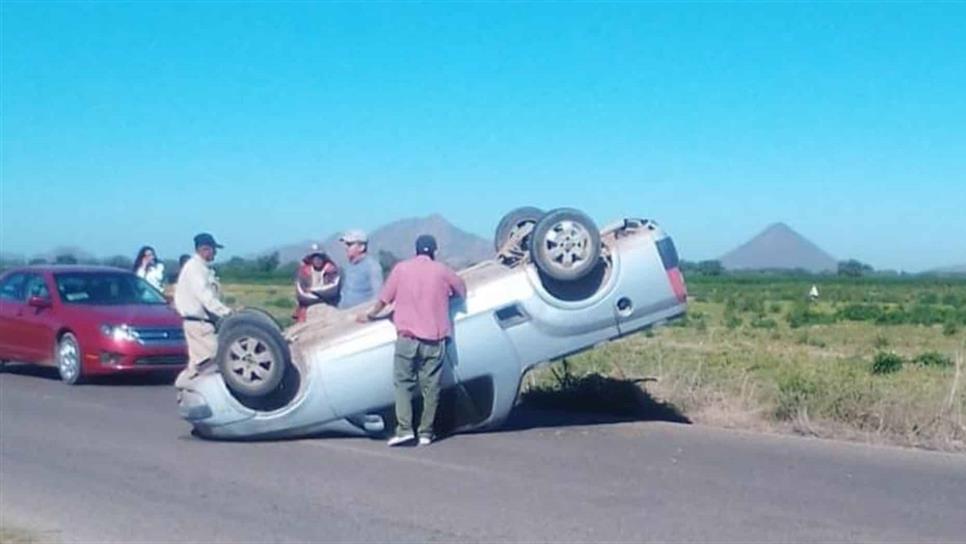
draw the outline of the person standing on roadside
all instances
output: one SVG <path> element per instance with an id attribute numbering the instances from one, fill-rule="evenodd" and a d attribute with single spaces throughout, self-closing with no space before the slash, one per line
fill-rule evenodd
<path id="1" fill-rule="evenodd" d="M 393 320 L 397 333 L 394 360 L 395 409 L 398 425 L 394 436 L 389 439 L 388 446 L 395 446 L 408 443 L 415 439 L 412 405 L 417 387 L 421 388 L 423 409 L 418 429 L 420 446 L 431 444 L 435 437 L 433 427 L 437 410 L 447 338 L 452 335 L 452 324 L 449 312 L 450 298 L 466 298 L 466 285 L 462 278 L 446 266 L 435 261 L 437 246 L 436 239 L 429 235 L 420 235 L 416 241 L 416 256 L 397 264 L 390 274 L 375 304 L 368 312 L 357 316 L 357 322 L 373 321 L 386 306 L 394 303 Z"/>
<path id="2" fill-rule="evenodd" d="M 215 272 L 210 265 L 217 253 L 223 246 L 217 243 L 211 234 L 201 233 L 194 237 L 195 253 L 181 268 L 175 290 L 174 301 L 175 309 L 182 317 L 189 358 L 187 366 L 178 376 L 175 382 L 175 387 L 183 387 L 189 381 L 198 375 L 200 366 L 214 357 L 217 351 L 217 336 L 215 326 L 217 320 L 230 314 L 232 310 L 220 301 L 220 288 Z"/>
<path id="3" fill-rule="evenodd" d="M 143 246 L 139 250 L 135 259 L 132 271 L 139 277 L 143 279 L 154 288 L 160 292 L 164 293 L 164 265 L 157 258 L 155 250 L 150 246 Z"/>
<path id="4" fill-rule="evenodd" d="M 339 239 L 345 246 L 348 263 L 342 271 L 342 280 L 341 296 L 339 304 L 340 309 L 351 308 L 370 301 L 376 297 L 382 287 L 383 279 L 382 270 L 378 262 L 368 254 L 368 236 L 363 230 L 349 230 Z"/>
<path id="5" fill-rule="evenodd" d="M 297 271 L 295 283 L 296 299 L 296 309 L 293 315 L 294 320 L 298 323 L 304 322 L 307 318 L 311 307 L 323 305 L 331 312 L 338 302 L 340 281 L 339 269 L 323 250 L 319 244 L 312 244 Z"/>

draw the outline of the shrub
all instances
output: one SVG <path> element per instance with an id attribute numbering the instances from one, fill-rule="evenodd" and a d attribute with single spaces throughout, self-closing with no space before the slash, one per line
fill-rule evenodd
<path id="1" fill-rule="evenodd" d="M 912 361 L 921 366 L 927 367 L 931 366 L 938 367 L 949 367 L 953 365 L 951 358 L 941 353 L 932 351 L 930 352 L 926 352 L 919 355 Z"/>
<path id="2" fill-rule="evenodd" d="M 875 324 L 886 325 L 899 325 L 908 322 L 908 317 L 902 305 L 897 307 L 884 310 L 875 320 Z"/>
<path id="3" fill-rule="evenodd" d="M 876 335 L 875 339 L 873 341 L 873 345 L 876 349 L 881 350 L 885 349 L 885 348 L 889 347 L 890 343 L 890 339 L 881 333 Z"/>
<path id="4" fill-rule="evenodd" d="M 778 396 L 775 416 L 781 420 L 791 420 L 816 397 L 820 390 L 820 385 L 815 378 L 800 372 L 796 372 L 791 374 L 778 377 Z"/>
<path id="5" fill-rule="evenodd" d="M 797 328 L 802 326 L 820 324 L 829 324 L 835 322 L 835 316 L 817 311 L 806 304 L 799 304 L 795 305 L 786 316 L 786 320 L 792 328 Z"/>
<path id="6" fill-rule="evenodd" d="M 875 355 L 872 367 L 872 373 L 879 375 L 897 372 L 902 369 L 904 362 L 903 358 L 897 354 L 892 352 L 880 352 Z"/>
<path id="7" fill-rule="evenodd" d="M 930 305 L 918 304 L 911 307 L 908 313 L 908 322 L 913 324 L 930 325 L 943 323 L 946 319 L 947 309 Z"/>
<path id="8" fill-rule="evenodd" d="M 763 314 L 765 306 L 763 299 L 756 297 L 749 298 L 743 298 L 741 299 L 738 307 L 741 312 L 745 312 Z"/>
<path id="9" fill-rule="evenodd" d="M 727 314 L 725 317 L 725 326 L 729 329 L 735 329 L 739 327 L 743 324 L 743 320 L 735 314 Z"/>
<path id="10" fill-rule="evenodd" d="M 838 310 L 837 315 L 838 318 L 853 321 L 875 321 L 881 316 L 882 310 L 879 306 L 868 304 L 850 304 Z"/>
<path id="11" fill-rule="evenodd" d="M 773 318 L 767 318 L 759 317 L 750 322 L 752 328 L 765 329 L 773 329 L 777 328 L 778 324 Z"/>
<path id="12" fill-rule="evenodd" d="M 955 320 L 950 319 L 945 322 L 943 327 L 943 331 L 942 331 L 945 336 L 954 336 L 958 331 L 959 327 Z"/>

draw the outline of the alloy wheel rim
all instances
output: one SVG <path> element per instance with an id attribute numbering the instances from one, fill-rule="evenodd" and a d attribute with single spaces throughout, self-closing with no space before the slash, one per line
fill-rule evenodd
<path id="1" fill-rule="evenodd" d="M 555 267 L 565 270 L 571 270 L 580 266 L 587 260 L 591 245 L 591 236 L 589 230 L 577 221 L 565 220 L 557 223 L 544 235 L 543 248 L 549 260 Z"/>
<path id="2" fill-rule="evenodd" d="M 513 239 L 520 237 L 520 233 L 526 229 L 532 231 L 535 221 L 531 220 L 526 220 L 514 224 L 509 233 L 506 239 Z M 520 239 L 521 245 L 525 245 L 526 239 L 529 238 L 530 234 L 528 234 Z"/>
<path id="3" fill-rule="evenodd" d="M 79 367 L 79 360 L 77 346 L 73 341 L 65 340 L 61 342 L 59 350 L 59 367 L 62 375 L 67 379 L 71 379 L 77 374 Z"/>
<path id="4" fill-rule="evenodd" d="M 275 364 L 271 351 L 266 344 L 255 338 L 246 336 L 237 339 L 230 346 L 228 352 L 228 370 L 242 383 L 248 385 L 258 383 L 267 379 Z"/>

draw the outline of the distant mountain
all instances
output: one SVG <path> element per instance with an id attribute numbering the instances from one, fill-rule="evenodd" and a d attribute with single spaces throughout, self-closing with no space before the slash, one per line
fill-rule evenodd
<path id="1" fill-rule="evenodd" d="M 812 272 L 834 271 L 838 268 L 836 259 L 783 223 L 775 223 L 753 238 L 720 258 L 722 265 L 728 270 L 800 269 Z"/>
<path id="2" fill-rule="evenodd" d="M 422 234 L 430 234 L 436 237 L 440 249 L 439 254 L 440 260 L 455 268 L 461 268 L 491 258 L 494 254 L 491 243 L 480 237 L 457 228 L 439 214 L 434 214 L 427 217 L 402 219 L 383 226 L 369 233 L 371 255 L 378 256 L 380 251 L 388 251 L 398 258 L 408 258 L 414 254 L 414 244 L 416 237 Z M 312 241 L 304 241 L 299 243 L 290 244 L 271 249 L 261 254 L 278 251 L 281 264 L 296 261 L 303 257 Z M 345 251 L 338 239 L 342 232 L 337 232 L 329 236 L 324 242 L 325 249 L 338 263 L 343 264 L 345 260 Z"/>

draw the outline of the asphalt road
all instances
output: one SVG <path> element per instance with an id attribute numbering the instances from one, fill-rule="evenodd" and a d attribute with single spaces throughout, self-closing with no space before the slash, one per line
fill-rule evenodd
<path id="1" fill-rule="evenodd" d="M 577 415 L 518 411 L 508 431 L 455 436 L 428 447 L 389 449 L 382 442 L 358 438 L 329 438 L 253 443 L 212 442 L 194 438 L 176 414 L 173 387 L 157 383 L 132 382 L 66 387 L 47 374 L 15 367 L 0 375 L 0 520 L 3 525 L 31 529 L 54 541 L 192 542 L 457 541 L 762 541 L 773 542 L 884 541 L 903 542 L 966 541 L 966 456 L 717 430 L 699 426 L 657 422 L 589 423 Z"/>

